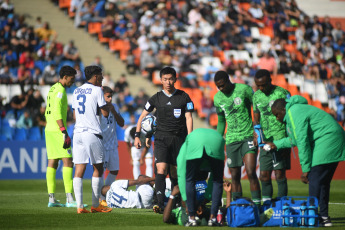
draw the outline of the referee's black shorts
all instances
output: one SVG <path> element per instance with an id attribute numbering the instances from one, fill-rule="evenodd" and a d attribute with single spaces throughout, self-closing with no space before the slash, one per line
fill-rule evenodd
<path id="1" fill-rule="evenodd" d="M 165 163 L 175 165 L 177 165 L 176 160 L 179 153 L 181 147 L 185 140 L 186 136 L 187 135 L 171 135 L 164 133 L 159 133 L 157 132 L 155 136 L 154 145 L 154 151 L 155 163 Z"/>

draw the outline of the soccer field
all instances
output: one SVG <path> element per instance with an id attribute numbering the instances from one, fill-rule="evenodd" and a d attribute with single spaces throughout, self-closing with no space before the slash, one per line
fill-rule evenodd
<path id="1" fill-rule="evenodd" d="M 101 229 L 176 229 L 181 229 L 186 227 L 164 224 L 162 220 L 162 215 L 156 214 L 151 210 L 129 209 L 113 209 L 112 213 L 77 214 L 75 208 L 47 208 L 48 196 L 46 190 L 46 184 L 45 180 L 0 180 L 0 229 Z M 330 200 L 330 215 L 332 219 L 333 225 L 332 229 L 345 229 L 345 181 L 336 180 L 332 182 Z M 307 196 L 308 186 L 297 180 L 289 180 L 289 196 Z M 91 180 L 84 180 L 84 203 L 91 204 Z M 56 197 L 63 203 L 65 202 L 65 194 L 63 190 L 63 184 L 62 180 L 58 180 Z M 244 196 L 250 197 L 249 186 L 248 180 L 243 180 L 242 184 L 243 186 Z M 278 190 L 274 182 L 274 191 Z M 267 228 L 254 228 L 257 229 L 269 229 Z M 208 228 L 212 227 L 203 227 L 203 229 Z M 249 228 L 240 228 L 243 229 L 251 229 Z"/>

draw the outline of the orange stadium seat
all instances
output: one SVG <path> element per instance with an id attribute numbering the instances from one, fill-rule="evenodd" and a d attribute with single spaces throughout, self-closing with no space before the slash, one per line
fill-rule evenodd
<path id="1" fill-rule="evenodd" d="M 296 44 L 286 44 L 284 47 L 287 52 L 292 53 L 297 51 L 297 49 Z"/>
<path id="2" fill-rule="evenodd" d="M 213 52 L 213 56 L 216 57 L 218 57 L 222 63 L 223 62 L 225 61 L 225 56 L 223 51 L 221 50 L 214 50 Z"/>
<path id="3" fill-rule="evenodd" d="M 312 100 L 311 105 L 312 105 L 318 108 L 323 109 L 323 107 L 320 101 L 318 100 Z"/>
<path id="4" fill-rule="evenodd" d="M 88 30 L 89 34 L 97 34 L 101 32 L 101 23 L 99 22 L 90 22 L 88 25 Z"/>
<path id="5" fill-rule="evenodd" d="M 262 27 L 264 28 L 259 28 L 260 34 L 262 34 L 268 36 L 272 38 L 274 37 L 274 32 L 272 27 Z"/>
<path id="6" fill-rule="evenodd" d="M 119 39 L 110 39 L 109 42 L 109 50 L 113 52 L 116 52 L 120 51 L 123 45 L 123 40 Z"/>
<path id="7" fill-rule="evenodd" d="M 63 9 L 64 8 L 69 8 L 71 3 L 71 0 L 59 0 L 59 8 Z"/>
<path id="8" fill-rule="evenodd" d="M 303 96 L 306 100 L 307 98 L 308 104 L 310 104 L 311 106 L 312 102 L 311 98 L 309 94 L 310 93 L 304 92 L 299 95 Z"/>
<path id="9" fill-rule="evenodd" d="M 159 72 L 160 71 L 155 71 L 151 74 L 153 74 L 152 79 L 152 83 L 156 85 L 161 85 L 162 84 L 160 79 Z"/>
<path id="10" fill-rule="evenodd" d="M 301 94 L 300 93 L 297 86 L 293 84 L 288 84 L 288 89 L 286 89 L 290 92 L 291 96 L 297 95 Z"/>
<path id="11" fill-rule="evenodd" d="M 210 115 L 210 121 L 209 121 L 211 126 L 214 127 L 216 127 L 218 123 L 218 115 L 215 113 L 214 113 Z"/>
<path id="12" fill-rule="evenodd" d="M 104 37 L 103 37 L 102 33 L 98 33 L 98 36 L 99 42 L 104 43 L 109 43 L 110 38 Z"/>
<path id="13" fill-rule="evenodd" d="M 244 11 L 248 11 L 250 9 L 251 5 L 250 3 L 246 2 L 243 2 L 239 3 L 239 5 L 240 9 Z"/>

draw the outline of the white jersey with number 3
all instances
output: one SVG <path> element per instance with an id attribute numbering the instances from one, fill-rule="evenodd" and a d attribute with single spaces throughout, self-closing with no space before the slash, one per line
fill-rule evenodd
<path id="1" fill-rule="evenodd" d="M 99 87 L 89 83 L 86 83 L 74 90 L 73 97 L 72 107 L 74 110 L 76 118 L 76 122 L 74 130 L 75 133 L 86 132 L 102 135 L 102 131 L 100 125 L 100 108 L 107 104 L 106 103 L 102 89 Z"/>

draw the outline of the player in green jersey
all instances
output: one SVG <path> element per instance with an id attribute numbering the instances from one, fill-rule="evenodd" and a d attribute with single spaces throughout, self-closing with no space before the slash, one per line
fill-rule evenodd
<path id="1" fill-rule="evenodd" d="M 254 122 L 254 128 L 258 130 L 262 129 L 262 132 L 258 132 L 256 145 L 257 143 L 261 151 L 259 159 L 260 163 L 260 178 L 262 190 L 262 199 L 264 203 L 267 200 L 271 200 L 273 193 L 273 188 L 271 179 L 272 171 L 274 171 L 278 187 L 278 192 L 277 196 L 280 197 L 287 196 L 288 189 L 287 185 L 286 170 L 290 168 L 290 155 L 291 149 L 282 149 L 278 151 L 266 151 L 262 148 L 265 142 L 272 142 L 275 140 L 279 140 L 286 137 L 285 125 L 276 120 L 276 118 L 271 111 L 271 107 L 275 100 L 280 99 L 286 99 L 290 98 L 290 93 L 286 90 L 278 86 L 272 85 L 270 71 L 263 69 L 257 71 L 254 80 L 258 90 L 254 93 L 253 100 Z"/>
<path id="2" fill-rule="evenodd" d="M 49 200 L 48 207 L 64 207 L 65 205 L 55 199 L 56 177 L 56 171 L 58 166 L 59 160 L 62 160 L 64 166 L 62 171 L 65 190 L 66 194 L 66 207 L 76 207 L 76 204 L 73 198 L 73 167 L 71 149 L 71 139 L 66 130 L 67 110 L 68 106 L 67 99 L 67 95 L 65 89 L 66 87 L 70 87 L 75 81 L 76 70 L 69 66 L 63 66 L 59 73 L 60 77 L 59 81 L 52 86 L 47 96 L 47 105 L 45 114 L 47 123 L 45 130 L 46 144 L 48 159 L 48 163 L 46 175 L 48 193 L 49 195 Z"/>
<path id="3" fill-rule="evenodd" d="M 241 167 L 244 163 L 246 172 L 249 180 L 252 199 L 258 206 L 261 202 L 261 196 L 260 185 L 256 173 L 256 164 L 257 154 L 253 139 L 253 127 L 251 115 L 251 110 L 253 91 L 250 86 L 242 84 L 234 84 L 230 82 L 228 74 L 224 71 L 218 71 L 215 75 L 214 81 L 219 90 L 214 97 L 214 103 L 217 110 L 218 119 L 217 130 L 223 136 L 225 129 L 225 120 L 227 124 L 226 143 L 227 162 L 232 178 L 232 197 L 235 199 L 242 196 L 241 177 Z"/>

